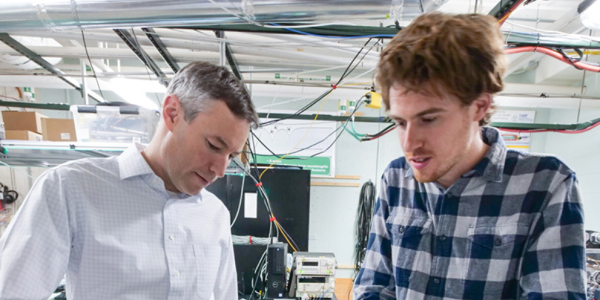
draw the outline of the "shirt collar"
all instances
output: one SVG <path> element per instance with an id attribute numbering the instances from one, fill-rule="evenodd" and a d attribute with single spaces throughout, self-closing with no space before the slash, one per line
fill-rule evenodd
<path id="1" fill-rule="evenodd" d="M 154 188 L 163 192 L 171 198 L 185 199 L 190 197 L 194 197 L 201 201 L 203 198 L 202 193 L 195 195 L 188 195 L 184 193 L 175 193 L 169 192 L 165 189 L 163 180 L 155 174 L 142 154 L 146 146 L 136 143 L 132 145 L 121 154 L 118 159 L 120 176 L 121 180 L 123 180 L 137 176 L 150 175 L 145 178 L 148 183 Z"/>
<path id="2" fill-rule="evenodd" d="M 473 177 L 477 175 L 482 177 L 490 181 L 501 182 L 504 169 L 504 163 L 506 158 L 507 148 L 498 130 L 491 127 L 482 127 L 482 137 L 484 142 L 490 147 L 485 156 L 480 162 L 475 165 L 473 169 L 462 175 L 462 177 Z M 407 164 L 408 168 L 405 174 L 405 177 L 414 177 L 413 169 Z"/>
<path id="3" fill-rule="evenodd" d="M 478 175 L 490 181 L 497 182 L 501 182 L 504 170 L 507 148 L 500 133 L 496 128 L 488 127 L 482 127 L 482 137 L 484 142 L 490 147 L 485 156 L 472 170 L 464 174 L 462 177 L 470 177 Z"/>
<path id="4" fill-rule="evenodd" d="M 120 176 L 121 180 L 133 177 L 138 176 L 149 174 L 155 174 L 143 156 L 141 152 L 145 149 L 145 146 L 138 143 L 135 143 L 128 148 L 120 155 L 118 159 Z"/>

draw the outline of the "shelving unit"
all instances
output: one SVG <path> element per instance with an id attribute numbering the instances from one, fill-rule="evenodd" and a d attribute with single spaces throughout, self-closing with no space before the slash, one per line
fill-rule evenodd
<path id="1" fill-rule="evenodd" d="M 98 157 L 106 157 L 119 155 L 131 145 L 127 143 L 95 143 L 73 142 L 61 142 L 10 140 L 0 140 L 0 146 L 5 149 L 5 154 L 0 154 L 0 161 L 12 166 L 47 167 L 52 167 L 69 161 L 83 158 Z"/>

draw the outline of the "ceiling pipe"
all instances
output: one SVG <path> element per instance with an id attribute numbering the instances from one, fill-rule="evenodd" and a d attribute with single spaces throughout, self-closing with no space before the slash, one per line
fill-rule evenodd
<path id="1" fill-rule="evenodd" d="M 383 20 L 391 11 L 398 11 L 398 4 L 389 0 L 374 0 L 370 1 L 356 0 L 264 0 L 258 1 L 246 0 L 242 1 L 218 0 L 201 1 L 195 0 L 174 0 L 170 1 L 154 0 L 21 0 L 17 1 L 5 1 L 0 12 L 0 32 L 8 32 L 20 30 L 48 30 L 55 31 L 69 29 L 150 27 L 182 26 L 245 23 L 261 24 L 298 22 L 317 23 L 326 23 L 335 21 L 362 19 Z M 434 0 L 404 0 L 401 5 L 402 17 L 410 17 L 436 9 L 446 1 Z"/>
<path id="2" fill-rule="evenodd" d="M 258 56 L 242 54 L 236 54 L 236 58 L 240 64 L 256 66 L 279 67 L 289 67 L 306 69 L 311 68 L 318 68 L 335 67 L 347 64 L 349 61 L 342 63 L 337 63 L 332 60 L 300 59 L 297 57 L 288 59 L 286 58 L 277 58 L 273 57 L 269 59 Z M 29 48 L 40 56 L 51 57 L 87 58 L 85 50 L 81 47 L 42 47 L 34 46 Z M 201 60 L 216 63 L 220 60 L 218 51 L 193 51 L 182 49 L 169 49 L 176 61 L 181 62 L 189 62 Z M 130 59 L 137 60 L 137 58 L 130 49 L 116 48 L 88 48 L 89 55 L 93 59 Z M 364 70 L 373 68 L 377 63 L 373 61 L 368 61 L 358 66 L 356 70 Z M 154 49 L 145 48 L 148 54 L 153 60 L 160 60 L 162 56 Z M 12 55 L 18 55 L 20 54 L 7 46 L 0 44 L 0 52 Z"/>

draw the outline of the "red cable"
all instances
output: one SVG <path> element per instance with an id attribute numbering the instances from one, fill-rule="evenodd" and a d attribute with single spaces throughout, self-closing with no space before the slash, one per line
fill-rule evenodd
<path id="1" fill-rule="evenodd" d="M 600 121 L 584 129 L 578 130 L 554 130 L 550 129 L 532 130 L 523 130 L 504 128 L 497 128 L 500 130 L 508 132 L 527 133 L 533 133 L 552 132 L 563 133 L 572 134 L 576 134 L 586 132 L 600 125 Z"/>
<path id="2" fill-rule="evenodd" d="M 523 46 L 525 47 L 512 48 L 506 49 L 506 54 L 511 54 L 527 52 L 539 52 L 553 57 L 566 63 L 572 64 L 582 69 L 594 72 L 600 72 L 600 67 L 592 66 L 588 64 L 580 62 L 575 61 L 571 61 L 564 57 L 563 55 L 556 51 L 545 47 L 529 46 Z"/>
<path id="3" fill-rule="evenodd" d="M 17 101 L 21 101 L 20 100 L 16 98 L 3 95 L 0 95 L 0 97 L 2 97 L 13 100 Z"/>
<path id="4" fill-rule="evenodd" d="M 395 127 L 393 127 L 389 130 L 383 133 L 382 134 L 372 138 L 370 138 L 364 141 L 371 141 L 379 138 L 389 133 L 390 132 L 394 131 L 397 127 L 396 125 Z"/>

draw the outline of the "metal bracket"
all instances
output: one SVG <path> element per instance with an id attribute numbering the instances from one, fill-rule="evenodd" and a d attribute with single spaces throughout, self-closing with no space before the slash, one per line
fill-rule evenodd
<path id="1" fill-rule="evenodd" d="M 46 70 L 58 76 L 62 80 L 80 92 L 82 89 L 81 84 L 77 81 L 67 77 L 68 75 L 44 59 L 42 57 L 14 39 L 7 33 L 0 33 L 0 41 L 4 42 L 4 43 L 29 59 L 39 65 Z M 88 90 L 88 95 L 93 99 L 99 102 L 106 102 L 101 96 Z"/>
<path id="2" fill-rule="evenodd" d="M 501 19 L 513 9 L 519 2 L 519 0 L 500 0 L 496 6 L 489 12 L 489 14 L 499 20 Z"/>
<path id="3" fill-rule="evenodd" d="M 164 44 L 160 38 L 152 28 L 142 28 L 147 37 L 157 50 L 160 54 L 164 60 L 169 66 L 174 73 L 178 72 L 180 68 L 177 63 Z"/>
<path id="4" fill-rule="evenodd" d="M 159 83 L 165 86 L 168 86 L 168 80 L 166 76 L 162 71 L 143 49 L 138 44 L 135 37 L 130 33 L 126 30 L 122 29 L 113 29 L 117 34 L 134 53 L 146 66 L 152 70 L 154 74 L 158 77 Z"/>
<path id="5" fill-rule="evenodd" d="M 225 44 L 225 56 L 234 74 L 238 79 L 243 80 L 242 74 L 240 71 L 239 66 L 234 56 L 230 46 L 226 41 Z M 224 31 L 220 30 L 214 30 L 215 34 L 217 38 L 225 39 L 225 35 Z"/>

